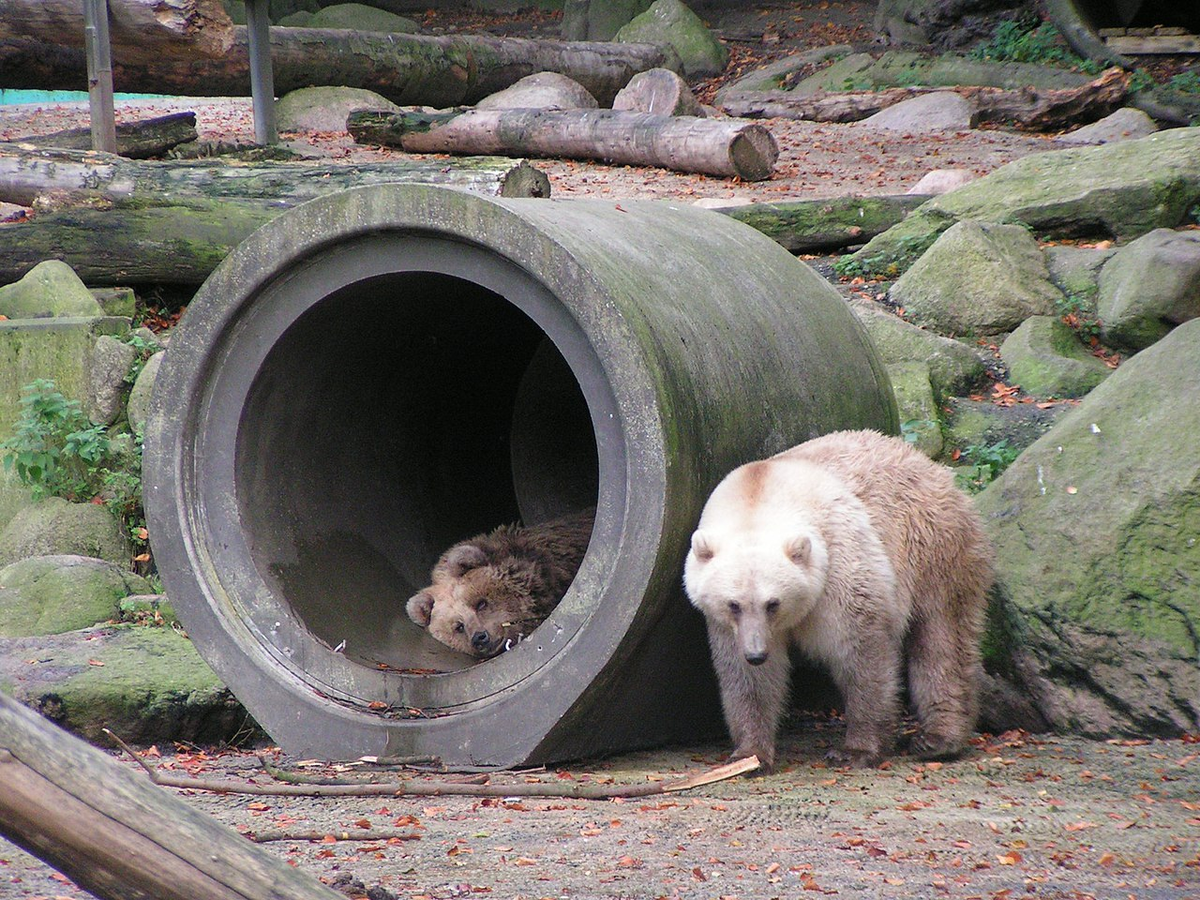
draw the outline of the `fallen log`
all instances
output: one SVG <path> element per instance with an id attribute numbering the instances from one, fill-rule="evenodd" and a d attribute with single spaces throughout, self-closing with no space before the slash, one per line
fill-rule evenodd
<path id="1" fill-rule="evenodd" d="M 713 210 L 745 223 L 766 235 L 793 253 L 810 253 L 837 249 L 864 242 L 901 221 L 913 210 L 929 199 L 928 195 L 905 195 L 862 197 L 843 197 L 770 203 L 759 203 L 730 207 L 718 207 Z"/>
<path id="2" fill-rule="evenodd" d="M 120 123 L 115 126 L 117 143 L 116 148 L 117 155 L 132 159 L 145 159 L 161 156 L 178 145 L 197 140 L 196 117 L 195 112 L 180 112 L 134 122 Z M 55 132 L 50 134 L 19 138 L 15 143 L 38 147 L 87 151 L 91 146 L 92 137 L 90 128 L 78 128 Z"/>
<path id="3" fill-rule="evenodd" d="M 0 693 L 0 834 L 56 868 L 97 897 L 112 900 L 153 897 L 157 900 L 266 900 L 283 896 L 297 900 L 338 900 L 342 896 L 140 776 L 127 771 L 115 761 Z"/>
<path id="4" fill-rule="evenodd" d="M 57 206 L 72 205 L 70 195 L 81 194 L 80 202 L 94 203 L 97 198 L 113 201 L 127 199 L 151 205 L 193 198 L 271 201 L 281 209 L 332 192 L 358 186 L 394 182 L 446 184 L 482 193 L 504 196 L 546 197 L 550 189 L 547 176 L 524 160 L 483 156 L 456 160 L 408 160 L 350 166 L 297 162 L 262 162 L 251 165 L 221 160 L 171 161 L 136 161 L 114 155 L 49 148 L 39 149 L 0 143 L 0 201 L 30 206 L 40 197 L 58 194 L 68 195 L 54 199 Z"/>
<path id="5" fill-rule="evenodd" d="M 297 88 L 330 84 L 371 89 L 397 104 L 442 107 L 471 104 L 541 70 L 560 73 L 583 85 L 601 104 L 607 105 L 635 73 L 671 64 L 663 48 L 652 44 L 569 42 L 474 35 L 435 36 L 352 31 L 271 27 L 270 38 L 274 88 L 279 96 Z M 216 58 L 202 58 L 194 54 L 165 51 L 148 61 L 113 50 L 113 82 L 119 91 L 166 93 L 190 96 L 246 96 L 250 83 L 246 27 L 235 26 L 229 51 Z M 78 89 L 86 83 L 86 62 L 82 49 L 19 34 L 0 42 L 0 82 L 9 88 Z"/>
<path id="6" fill-rule="evenodd" d="M 508 154 L 599 160 L 615 164 L 650 166 L 753 181 L 769 178 L 779 152 L 774 138 L 763 126 L 743 121 L 666 116 L 607 109 L 548 110 L 512 109 L 451 111 L 442 114 L 357 112 L 350 115 L 346 126 L 356 141 L 402 147 L 407 152 L 425 153 Z"/>
<path id="7" fill-rule="evenodd" d="M 291 163 L 232 164 L 207 161 L 183 163 L 138 162 L 108 155 L 67 151 L 23 150 L 13 145 L 0 145 L 0 200 L 38 208 L 37 214 L 26 221 L 0 225 L 0 283 L 15 282 L 41 261 L 52 258 L 66 261 L 89 285 L 201 284 L 236 244 L 288 208 L 315 197 L 356 186 L 400 182 L 445 184 L 495 196 L 548 197 L 550 189 L 546 175 L 523 160 L 480 158 L 457 160 L 413 160 L 358 166 L 338 166 Z"/>
<path id="8" fill-rule="evenodd" d="M 234 27 L 220 0 L 107 0 L 109 13 L 109 34 L 113 55 L 152 64 L 164 52 L 185 53 L 208 57 L 221 56 L 228 51 L 233 41 Z M 3 0 L 0 4 L 0 41 L 12 39 L 30 39 L 83 50 L 85 37 L 84 10 L 79 0 Z"/>
<path id="9" fill-rule="evenodd" d="M 982 86 L 934 87 L 897 87 L 878 91 L 800 94 L 780 90 L 731 92 L 723 98 L 722 109 L 729 114 L 746 118 L 764 118 L 777 117 L 839 123 L 858 121 L 902 101 L 930 92 L 952 90 L 966 98 L 973 106 L 972 125 L 988 122 L 1013 123 L 1029 129 L 1051 131 L 1099 119 L 1121 105 L 1128 93 L 1128 75 L 1118 69 L 1110 69 L 1088 84 L 1073 88 L 1012 90 Z"/>

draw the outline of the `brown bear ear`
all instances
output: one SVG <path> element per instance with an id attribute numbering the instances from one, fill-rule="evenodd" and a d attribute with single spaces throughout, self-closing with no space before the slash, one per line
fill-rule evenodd
<path id="1" fill-rule="evenodd" d="M 702 562 L 706 562 L 712 559 L 715 554 L 715 550 L 711 540 L 703 531 L 698 530 L 692 535 L 691 548 L 692 552 L 698 561 Z"/>
<path id="2" fill-rule="evenodd" d="M 810 559 L 812 550 L 812 541 L 808 535 L 801 535 L 790 540 L 785 546 L 784 551 L 791 562 L 797 565 L 804 565 L 808 563 Z"/>
<path id="3" fill-rule="evenodd" d="M 457 545 L 448 550 L 441 563 L 450 577 L 459 577 L 467 571 L 484 566 L 488 563 L 488 558 L 484 551 L 476 545 L 467 543 Z"/>
<path id="4" fill-rule="evenodd" d="M 406 607 L 408 615 L 414 622 L 422 627 L 428 627 L 431 619 L 431 615 L 434 604 L 434 597 L 426 591 L 422 591 L 408 599 Z"/>

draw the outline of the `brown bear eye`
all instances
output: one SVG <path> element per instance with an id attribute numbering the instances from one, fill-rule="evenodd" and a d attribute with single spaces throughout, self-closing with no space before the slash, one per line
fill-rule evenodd
<path id="1" fill-rule="evenodd" d="M 464 633 L 465 630 L 464 625 L 461 621 L 455 624 L 454 631 L 456 633 Z"/>
<path id="2" fill-rule="evenodd" d="M 475 609 L 477 612 L 481 612 L 487 609 L 489 605 L 487 598 L 481 599 L 476 603 Z"/>

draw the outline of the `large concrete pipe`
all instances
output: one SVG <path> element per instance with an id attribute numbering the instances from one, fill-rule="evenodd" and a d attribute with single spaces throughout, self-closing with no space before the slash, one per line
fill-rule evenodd
<path id="1" fill-rule="evenodd" d="M 827 283 L 760 233 L 721 215 L 666 203 L 492 199 L 442 188 L 392 184 L 321 198 L 278 217 L 239 246 L 202 286 L 173 338 L 157 381 L 146 437 L 146 503 L 156 560 L 176 609 L 201 653 L 271 736 L 292 753 L 329 756 L 434 754 L 456 765 L 536 763 L 695 737 L 720 722 L 702 623 L 681 596 L 681 564 L 707 491 L 732 467 L 832 429 L 898 425 L 886 374 L 848 307 Z M 592 503 L 598 510 L 590 546 L 574 583 L 556 611 L 529 639 L 493 659 L 476 664 L 445 649 L 407 619 L 403 606 L 449 543 L 519 518 L 532 522 Z"/>

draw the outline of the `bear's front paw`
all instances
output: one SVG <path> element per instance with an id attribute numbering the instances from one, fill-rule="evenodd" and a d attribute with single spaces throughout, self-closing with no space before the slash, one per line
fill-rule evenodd
<path id="1" fill-rule="evenodd" d="M 836 748 L 828 751 L 825 756 L 826 761 L 838 767 L 853 767 L 857 768 L 878 766 L 885 759 L 885 755 L 879 752 L 860 750 L 854 750 L 846 748 Z"/>
<path id="2" fill-rule="evenodd" d="M 964 753 L 965 747 L 958 741 L 929 735 L 921 734 L 912 741 L 908 751 L 918 759 L 931 761 L 956 759 Z"/>

